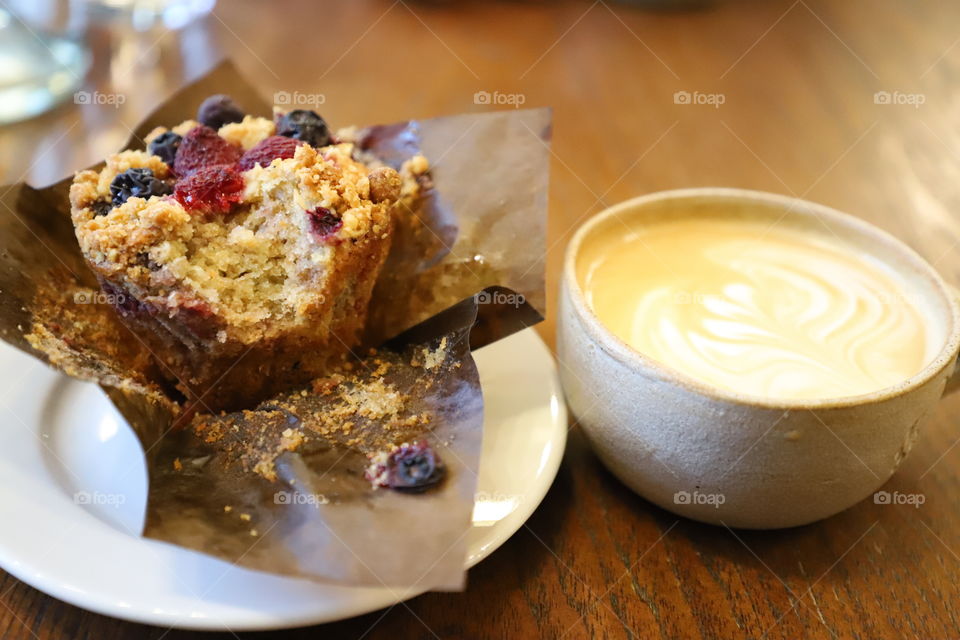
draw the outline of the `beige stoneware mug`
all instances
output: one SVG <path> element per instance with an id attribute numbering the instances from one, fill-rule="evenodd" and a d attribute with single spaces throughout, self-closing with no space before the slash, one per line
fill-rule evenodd
<path id="1" fill-rule="evenodd" d="M 567 248 L 562 279 L 557 344 L 566 399 L 603 463 L 622 481 L 646 499 L 677 514 L 697 520 L 734 527 L 765 529 L 803 525 L 835 514 L 876 492 L 898 468 L 945 389 L 954 387 L 952 377 L 960 346 L 960 314 L 954 292 L 927 262 L 896 238 L 861 220 L 820 205 L 783 196 L 736 189 L 700 188 L 657 193 L 632 199 L 601 212 L 580 228 Z M 708 213 L 712 215 L 745 216 L 833 235 L 852 249 L 881 262 L 905 278 L 929 312 L 930 332 L 942 345 L 923 370 L 895 385 L 866 394 L 832 399 L 779 399 L 749 396 L 701 382 L 640 353 L 615 336 L 590 309 L 577 273 L 578 257 L 617 227 L 629 229 L 669 218 Z"/>

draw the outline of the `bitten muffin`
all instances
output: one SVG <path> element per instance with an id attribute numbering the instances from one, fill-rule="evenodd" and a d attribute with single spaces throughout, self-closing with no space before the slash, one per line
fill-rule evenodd
<path id="1" fill-rule="evenodd" d="M 226 96 L 213 96 L 202 104 L 196 120 L 150 133 L 146 150 L 126 150 L 108 157 L 102 170 L 78 172 L 70 190 L 72 217 L 81 251 L 126 323 L 151 350 L 185 400 L 211 412 L 249 407 L 267 396 L 322 375 L 329 364 L 357 344 L 364 325 L 372 289 L 390 247 L 396 203 L 418 189 L 415 172 L 427 170 L 422 158 L 399 172 L 389 167 L 364 164 L 350 142 L 338 143 L 316 112 L 302 110 L 275 114 L 274 120 L 247 115 Z"/>

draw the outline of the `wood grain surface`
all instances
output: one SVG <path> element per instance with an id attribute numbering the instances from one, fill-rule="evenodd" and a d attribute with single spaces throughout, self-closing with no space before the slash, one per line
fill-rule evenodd
<path id="1" fill-rule="evenodd" d="M 578 223 L 607 205 L 648 191 L 691 186 L 734 186 L 794 194 L 855 214 L 897 235 L 931 261 L 952 283 L 960 282 L 960 4 L 946 0 L 809 0 L 716 2 L 689 9 L 596 2 L 259 2 L 221 1 L 213 16 L 178 33 L 131 33 L 119 27 L 94 29 L 91 35 L 97 63 L 87 89 L 124 94 L 122 107 L 65 105 L 49 115 L 0 130 L 0 178 L 43 183 L 94 162 L 123 143 L 139 114 L 226 53 L 270 94 L 279 91 L 325 94 L 323 113 L 336 126 L 490 109 L 473 101 L 478 90 L 520 95 L 526 106 L 551 105 L 555 115 L 548 251 L 548 288 L 552 305 L 564 246 Z M 237 635 L 254 638 L 960 638 L 960 476 L 960 395 L 943 401 L 915 449 L 885 489 L 923 495 L 922 506 L 862 504 L 824 522 L 778 533 L 733 531 L 679 519 L 632 494 L 600 466 L 574 423 L 562 469 L 544 503 L 521 531 L 471 573 L 465 594 L 430 594 L 350 621 L 288 632 Z M 220 636 L 136 625 L 81 611 L 5 576 L 0 581 L 0 637 L 11 639 L 215 638 Z M 677 104 L 678 90 L 698 99 L 722 104 Z M 538 329 L 553 344 L 553 315 Z"/>

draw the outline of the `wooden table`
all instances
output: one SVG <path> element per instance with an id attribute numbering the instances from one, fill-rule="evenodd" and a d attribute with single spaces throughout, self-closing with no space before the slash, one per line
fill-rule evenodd
<path id="1" fill-rule="evenodd" d="M 221 2 L 214 16 L 177 34 L 121 35 L 100 30 L 92 36 L 98 61 L 89 89 L 122 92 L 128 100 L 120 108 L 67 106 L 38 120 L 0 130 L 0 173 L 7 182 L 23 175 L 41 183 L 93 162 L 122 143 L 139 114 L 226 51 L 270 94 L 276 91 L 324 93 L 324 115 L 335 124 L 377 122 L 487 109 L 473 103 L 477 90 L 522 95 L 526 106 L 552 105 L 555 113 L 547 282 L 553 303 L 564 245 L 579 222 L 607 205 L 638 194 L 676 187 L 724 185 L 796 194 L 856 214 L 896 234 L 932 262 L 948 279 L 960 284 L 960 76 L 960 4 L 940 1 L 855 0 L 731 1 L 689 11 L 651 10 L 601 2 L 467 3 L 352 2 L 325 6 L 304 2 Z M 469 574 L 469 589 L 463 594 L 431 594 L 354 620 L 270 636 L 296 638 L 722 638 L 957 638 L 960 634 L 958 571 L 960 567 L 960 432 L 957 397 L 946 400 L 887 489 L 924 495 L 920 508 L 864 503 L 819 524 L 778 532 L 732 531 L 678 519 L 632 494 L 599 465 L 575 424 L 560 474 L 542 506 L 519 533 Z M 124 623 L 60 603 L 5 575 L 0 584 L 0 635 L 4 638 L 160 638 L 215 637 Z M 555 324 L 551 316 L 539 329 L 552 345 Z M 674 98 L 678 91 L 689 92 L 691 105 Z"/>

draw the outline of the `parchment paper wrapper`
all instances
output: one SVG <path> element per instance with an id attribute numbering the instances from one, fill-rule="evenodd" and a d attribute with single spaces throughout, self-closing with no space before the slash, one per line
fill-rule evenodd
<path id="1" fill-rule="evenodd" d="M 470 527 L 482 437 L 482 394 L 470 350 L 540 321 L 544 310 L 543 265 L 549 126 L 547 109 L 465 115 L 371 127 L 360 132 L 360 145 L 394 166 L 420 151 L 432 162 L 432 186 L 418 215 L 423 226 L 399 230 L 371 305 L 366 346 L 381 346 L 341 376 L 283 394 L 246 411 L 187 422 L 160 372 L 158 360 L 122 322 L 100 292 L 79 251 L 70 220 L 67 195 L 72 177 L 40 190 L 23 184 L 4 187 L 0 199 L 0 338 L 72 376 L 99 383 L 134 429 L 146 452 L 150 485 L 144 536 L 195 549 L 255 569 L 349 585 L 462 589 L 467 533 Z M 364 477 L 368 455 L 402 441 L 427 440 L 445 465 L 446 479 L 432 490 L 416 495 L 374 488 Z M 268 115 L 271 107 L 226 63 L 170 98 L 136 128 L 127 147 L 141 148 L 147 131 L 193 117 L 200 102 L 212 93 L 230 93 L 250 113 Z"/>

